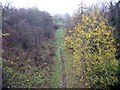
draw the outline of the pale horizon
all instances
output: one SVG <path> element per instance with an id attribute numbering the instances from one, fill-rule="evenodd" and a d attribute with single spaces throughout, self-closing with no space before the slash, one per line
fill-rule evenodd
<path id="1" fill-rule="evenodd" d="M 63 14 L 67 13 L 71 14 L 78 8 L 79 4 L 83 2 L 85 5 L 89 6 L 93 4 L 94 4 L 98 3 L 97 4 L 104 1 L 108 1 L 109 2 L 110 0 L 98 0 L 100 1 L 96 0 L 1 0 L 1 1 L 3 5 L 8 2 L 10 2 L 13 7 L 20 8 L 25 8 L 36 7 L 40 10 L 42 11 L 46 11 L 51 14 Z M 111 0 L 113 1 L 118 1 L 116 0 Z"/>

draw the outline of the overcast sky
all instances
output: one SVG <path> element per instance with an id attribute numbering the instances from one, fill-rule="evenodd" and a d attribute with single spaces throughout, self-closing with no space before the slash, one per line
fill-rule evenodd
<path id="1" fill-rule="evenodd" d="M 37 7 L 41 10 L 43 11 L 44 10 L 52 14 L 56 14 L 59 13 L 63 14 L 67 13 L 72 14 L 74 10 L 76 10 L 78 6 L 81 2 L 81 1 L 87 5 L 88 6 L 93 4 L 98 3 L 101 1 L 111 1 L 109 0 L 2 0 L 0 1 L 4 4 L 3 5 L 7 2 L 11 2 L 12 6 L 15 6 L 17 8 L 21 8 L 21 7 L 25 8 L 32 7 Z M 118 1 L 116 0 L 111 0 L 114 1 Z"/>

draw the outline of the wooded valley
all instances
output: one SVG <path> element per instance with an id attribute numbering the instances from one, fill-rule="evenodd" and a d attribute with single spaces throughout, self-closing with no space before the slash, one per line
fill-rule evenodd
<path id="1" fill-rule="evenodd" d="M 1 14 L 2 20 L 2 31 L 1 35 L 2 41 L 2 51 L 3 51 L 1 59 L 2 63 L 2 88 L 62 88 L 80 88 L 111 89 L 115 89 L 119 88 L 120 82 L 120 22 L 120 1 L 115 3 L 112 2 L 108 3 L 103 3 L 101 7 L 96 5 L 87 7 L 81 4 L 77 10 L 73 15 L 66 14 L 64 15 L 58 14 L 52 15 L 46 11 L 40 11 L 37 7 L 31 8 L 22 8 L 18 9 L 11 6 L 8 2 L 5 6 L 1 4 L 2 10 Z"/>

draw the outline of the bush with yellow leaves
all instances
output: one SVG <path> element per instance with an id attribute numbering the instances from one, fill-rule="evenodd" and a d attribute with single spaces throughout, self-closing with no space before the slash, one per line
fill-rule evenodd
<path id="1" fill-rule="evenodd" d="M 106 88 L 111 85 L 114 86 L 118 81 L 116 74 L 117 72 L 118 62 L 115 57 L 116 52 L 115 41 L 113 33 L 114 32 L 114 28 L 109 25 L 107 19 L 98 11 L 100 10 L 94 10 L 90 12 L 85 14 L 86 13 L 81 14 L 81 18 L 73 30 L 68 30 L 65 37 L 65 48 L 68 52 L 72 54 L 74 59 L 73 61 L 79 65 L 73 70 L 78 70 L 79 74 L 74 77 L 79 76 L 79 83 L 85 84 L 84 85 L 84 87 L 102 88 Z M 76 69 L 79 68 L 81 69 Z"/>

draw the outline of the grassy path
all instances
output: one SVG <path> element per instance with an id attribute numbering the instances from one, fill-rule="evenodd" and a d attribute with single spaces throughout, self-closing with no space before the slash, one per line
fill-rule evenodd
<path id="1" fill-rule="evenodd" d="M 51 86 L 54 88 L 59 88 L 60 87 L 60 83 L 62 76 L 62 67 L 60 53 L 60 47 L 63 47 L 64 42 L 63 38 L 63 34 L 64 30 L 61 28 L 57 30 L 56 33 L 55 37 L 56 39 L 56 46 L 57 44 L 56 51 L 56 62 L 55 63 L 53 76 L 51 82 Z"/>

